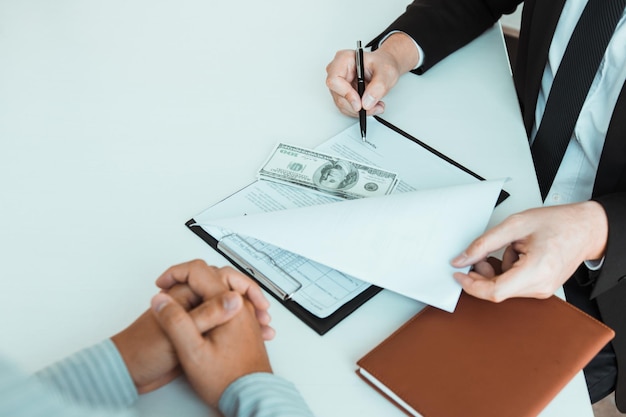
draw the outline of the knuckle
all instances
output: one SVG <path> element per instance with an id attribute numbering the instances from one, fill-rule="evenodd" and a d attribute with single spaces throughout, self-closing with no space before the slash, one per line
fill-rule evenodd
<path id="1" fill-rule="evenodd" d="M 502 294 L 497 292 L 493 292 L 495 293 L 490 294 L 488 300 L 494 303 L 500 303 L 505 300 L 506 300 L 506 297 Z"/>
<path id="2" fill-rule="evenodd" d="M 511 227 L 516 228 L 524 225 L 525 221 L 524 220 L 524 215 L 521 213 L 515 213 L 511 215 L 510 215 L 506 221 L 506 224 Z"/>
<path id="3" fill-rule="evenodd" d="M 552 294 L 552 292 L 548 291 L 539 291 L 535 296 L 535 298 L 541 299 L 545 299 L 549 298 Z"/>
<path id="4" fill-rule="evenodd" d="M 195 259 L 197 260 L 192 261 L 191 270 L 195 272 L 190 275 L 190 281 L 194 279 L 199 279 L 207 273 L 212 271 L 216 269 L 216 267 L 207 264 L 204 260 L 200 259 Z"/>
<path id="5" fill-rule="evenodd" d="M 333 84 L 333 80 L 331 76 L 329 74 L 326 78 L 325 82 L 326 86 L 329 90 L 332 90 Z M 327 71 L 328 73 L 329 69 L 327 66 Z"/>
<path id="6" fill-rule="evenodd" d="M 220 274 L 235 274 L 239 272 L 232 267 L 227 265 L 220 268 L 216 271 Z"/>
<path id="7" fill-rule="evenodd" d="M 166 305 L 161 311 L 161 320 L 167 328 L 172 328 L 180 326 L 184 322 L 185 316 L 179 309 L 172 305 Z"/>
<path id="8" fill-rule="evenodd" d="M 345 84 L 349 82 L 335 75 L 330 74 L 326 79 L 326 85 L 329 90 L 333 96 L 336 96 L 344 98 L 345 92 L 348 89 Z"/>
<path id="9" fill-rule="evenodd" d="M 189 291 L 187 286 L 180 284 L 175 284 L 168 292 L 171 297 L 186 310 L 188 310 L 192 307 L 193 301 L 191 296 L 194 295 Z"/>
<path id="10" fill-rule="evenodd" d="M 204 260 L 200 259 L 195 259 L 189 262 L 192 267 L 201 268 L 206 267 L 208 266 Z"/>
<path id="11" fill-rule="evenodd" d="M 474 241 L 471 245 L 474 249 L 480 252 L 483 252 L 487 246 L 488 245 L 486 236 L 482 235 L 474 240 Z"/>
<path id="12" fill-rule="evenodd" d="M 351 50 L 343 49 L 336 52 L 336 53 L 333 61 L 337 61 L 345 58 L 348 54 L 352 56 L 353 53 L 355 53 Z"/>
<path id="13" fill-rule="evenodd" d="M 220 308 L 220 303 L 210 302 L 206 302 L 197 307 L 197 312 L 203 320 L 210 320 L 215 314 L 219 312 Z"/>
<path id="14" fill-rule="evenodd" d="M 230 266 L 225 266 L 221 268 L 220 268 L 218 272 L 221 275 L 225 277 L 225 278 L 234 276 L 243 280 L 249 281 L 253 281 L 246 275 L 240 271 Z"/>
<path id="15" fill-rule="evenodd" d="M 218 277 L 220 282 L 224 282 L 225 284 L 228 280 L 228 277 L 234 274 L 235 274 L 235 270 L 229 266 L 225 266 L 220 268 L 215 271 L 217 276 Z"/>
<path id="16" fill-rule="evenodd" d="M 495 303 L 500 303 L 508 298 L 508 296 L 502 288 L 502 286 L 498 285 L 496 281 L 492 289 L 492 290 L 488 296 L 488 300 Z"/>

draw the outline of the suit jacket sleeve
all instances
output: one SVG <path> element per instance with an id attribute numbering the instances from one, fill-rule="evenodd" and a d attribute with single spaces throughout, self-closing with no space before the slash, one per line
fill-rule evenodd
<path id="1" fill-rule="evenodd" d="M 609 226 L 607 245 L 605 253 L 605 259 L 602 267 L 594 278 L 595 283 L 592 293 L 592 298 L 597 296 L 612 288 L 626 276 L 626 256 L 623 255 L 626 248 L 626 193 L 622 192 L 617 192 L 593 198 L 602 205 L 607 215 Z"/>
<path id="2" fill-rule="evenodd" d="M 626 366 L 626 313 L 624 307 L 624 300 L 626 300 L 626 287 L 624 280 L 626 273 L 626 258 L 624 254 L 626 247 L 626 192 L 616 192 L 593 198 L 602 205 L 606 212 L 609 224 L 608 238 L 603 266 L 600 270 L 591 273 L 593 288 L 590 296 L 596 300 L 604 323 L 615 330 L 615 337 L 612 343 L 616 355 L 618 374 L 615 390 L 616 405 L 621 412 L 626 412 L 626 378 L 624 370 Z"/>
<path id="3" fill-rule="evenodd" d="M 476 38 L 495 23 L 503 14 L 512 13 L 520 2 L 516 0 L 416 0 L 407 7 L 405 12 L 369 44 L 375 48 L 381 40 L 391 31 L 401 31 L 406 33 L 414 39 L 424 51 L 425 59 L 422 66 L 416 72 L 421 73 L 430 68 L 447 56 Z"/>

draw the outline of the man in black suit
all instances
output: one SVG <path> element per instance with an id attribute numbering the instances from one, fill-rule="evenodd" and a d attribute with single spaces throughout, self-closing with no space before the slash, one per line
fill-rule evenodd
<path id="1" fill-rule="evenodd" d="M 475 240 L 452 264 L 458 267 L 475 265 L 469 274 L 455 274 L 465 291 L 475 296 L 497 302 L 512 297 L 546 298 L 563 284 L 568 301 L 601 320 L 616 331 L 616 337 L 584 370 L 592 402 L 597 401 L 615 390 L 617 407 L 626 412 L 626 279 L 626 217 L 626 54 L 626 25 L 622 0 L 619 6 L 621 15 L 612 36 L 579 115 L 566 152 L 554 180 L 546 192 L 544 206 L 514 215 Z M 344 113 L 355 117 L 362 107 L 371 115 L 384 112 L 383 98 L 402 74 L 410 71 L 421 74 L 492 26 L 502 15 L 514 11 L 520 2 L 513 0 L 417 0 L 408 6 L 406 12 L 370 43 L 374 51 L 365 55 L 367 87 L 361 99 L 355 89 L 354 51 L 339 51 L 327 68 L 327 83 L 336 105 Z M 514 79 L 525 126 L 531 143 L 535 139 L 558 68 L 570 38 L 586 4 L 586 0 L 526 0 L 524 4 Z M 501 264 L 487 262 L 489 254 L 506 247 Z M 578 60 L 588 59 L 585 53 Z"/>

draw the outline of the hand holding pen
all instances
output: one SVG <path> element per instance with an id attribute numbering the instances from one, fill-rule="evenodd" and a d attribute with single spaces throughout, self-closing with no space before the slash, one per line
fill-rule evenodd
<path id="1" fill-rule="evenodd" d="M 326 67 L 327 74 L 326 83 L 337 107 L 343 114 L 353 117 L 359 117 L 360 110 L 364 109 L 367 115 L 375 115 L 382 114 L 386 106 L 381 100 L 398 81 L 399 76 L 415 67 L 419 57 L 413 41 L 406 34 L 396 33 L 389 36 L 374 52 L 364 52 L 362 64 L 364 84 L 364 91 L 361 98 L 357 90 L 358 86 L 355 53 L 355 49 L 346 49 L 338 51 L 333 59 Z"/>

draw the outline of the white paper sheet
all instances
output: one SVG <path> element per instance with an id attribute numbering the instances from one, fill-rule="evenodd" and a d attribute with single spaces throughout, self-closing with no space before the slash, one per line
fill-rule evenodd
<path id="1" fill-rule="evenodd" d="M 474 239 L 484 231 L 503 185 L 503 181 L 481 181 L 473 184 L 409 192 L 375 198 L 344 201 L 334 203 L 227 218 L 202 218 L 202 224 L 229 230 L 240 235 L 252 237 L 282 248 L 363 280 L 448 311 L 454 311 L 461 289 L 452 276 L 454 270 L 449 261 L 457 255 Z"/>

